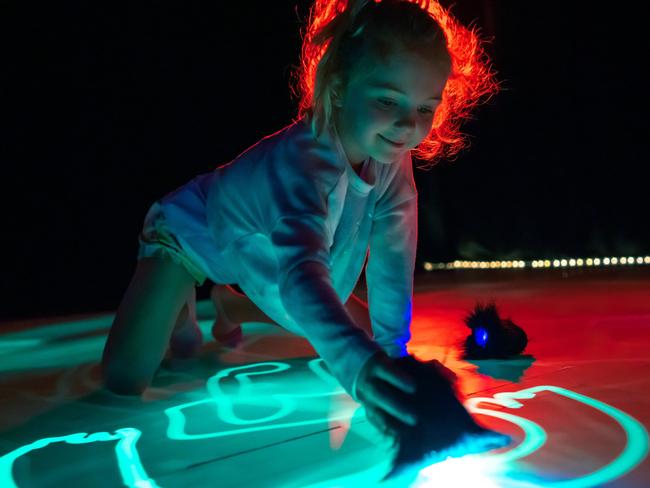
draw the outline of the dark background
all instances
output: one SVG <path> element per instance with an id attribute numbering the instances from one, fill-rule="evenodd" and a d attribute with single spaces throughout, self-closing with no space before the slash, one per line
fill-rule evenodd
<path id="1" fill-rule="evenodd" d="M 182 1 L 114 2 L 35 2 L 14 0 L 0 3 L 0 114 L 2 178 L 2 268 L 0 319 L 115 309 L 134 268 L 138 234 L 147 208 L 155 200 L 196 175 L 228 162 L 261 138 L 291 123 L 297 105 L 288 88 L 291 67 L 298 62 L 301 24 L 310 2 L 303 0 L 243 3 Z M 452 9 L 464 23 L 474 22 L 492 42 L 486 46 L 503 83 L 503 91 L 464 127 L 472 137 L 472 149 L 428 172 L 415 172 L 420 198 L 418 274 L 424 261 L 442 262 L 457 259 L 523 259 L 650 254 L 648 193 L 647 80 L 648 50 L 641 8 L 630 2 L 617 10 L 594 3 L 461 0 Z"/>

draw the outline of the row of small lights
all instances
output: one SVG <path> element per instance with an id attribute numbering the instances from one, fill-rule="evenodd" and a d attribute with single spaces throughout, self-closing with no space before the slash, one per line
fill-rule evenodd
<path id="1" fill-rule="evenodd" d="M 485 261 L 462 261 L 458 260 L 450 263 L 437 263 L 423 262 L 424 269 L 428 271 L 446 269 L 485 269 L 508 268 L 555 268 L 578 267 L 589 267 L 627 265 L 650 265 L 650 256 L 638 257 L 619 257 L 563 259 L 546 260 L 540 259 L 531 261 L 515 260 Z"/>

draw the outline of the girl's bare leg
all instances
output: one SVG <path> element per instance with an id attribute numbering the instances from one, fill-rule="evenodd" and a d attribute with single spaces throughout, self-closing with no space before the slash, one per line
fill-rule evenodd
<path id="1" fill-rule="evenodd" d="M 212 327 L 212 335 L 217 343 L 230 347 L 235 347 L 243 340 L 241 325 L 244 322 L 258 322 L 273 323 L 273 321 L 260 310 L 246 297 L 242 297 L 230 291 L 226 285 L 221 285 L 215 284 L 211 289 L 210 294 L 216 313 L 216 318 Z"/>
<path id="2" fill-rule="evenodd" d="M 169 260 L 153 257 L 139 260 L 132 279 L 120 304 L 105 346 L 102 361 L 102 371 L 104 382 L 107 388 L 117 394 L 130 395 L 138 395 L 149 385 L 163 358 L 179 314 L 195 284 L 194 280 L 183 267 Z"/>
<path id="3" fill-rule="evenodd" d="M 196 315 L 196 289 L 193 287 L 188 296 L 187 301 L 181 310 L 174 326 L 169 345 L 173 355 L 178 358 L 190 358 L 200 349 L 203 339 Z"/>

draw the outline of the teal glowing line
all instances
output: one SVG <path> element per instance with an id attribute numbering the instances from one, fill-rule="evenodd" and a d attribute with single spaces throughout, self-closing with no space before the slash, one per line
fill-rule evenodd
<path id="1" fill-rule="evenodd" d="M 254 386 L 250 376 L 271 374 L 288 370 L 290 366 L 285 363 L 273 362 L 267 362 L 224 369 L 208 379 L 206 386 L 212 398 L 205 399 L 168 408 L 164 411 L 170 420 L 166 435 L 171 439 L 180 440 L 196 440 L 228 436 L 268 430 L 328 423 L 337 420 L 346 420 L 352 417 L 353 412 L 310 420 L 298 421 L 275 424 L 269 423 L 288 416 L 297 409 L 296 400 L 299 398 L 315 398 L 336 395 L 346 393 L 340 387 L 335 391 L 328 391 L 316 393 L 282 394 L 269 394 L 272 398 L 280 403 L 279 411 L 273 414 L 255 419 L 241 419 L 235 415 L 233 401 L 250 405 L 269 406 L 269 395 L 262 395 L 254 392 Z M 217 414 L 222 421 L 229 424 L 239 426 L 250 426 L 231 430 L 200 434 L 189 434 L 185 432 L 186 420 L 183 410 L 202 404 L 213 405 L 217 408 Z M 234 394 L 225 394 L 219 383 L 230 375 L 234 376 L 240 387 L 239 391 Z M 310 369 L 318 376 L 324 379 L 328 374 L 321 366 L 322 359 L 309 362 Z M 269 367 L 271 369 L 241 373 L 251 369 L 258 369 L 262 367 Z"/>
<path id="2" fill-rule="evenodd" d="M 153 479 L 149 478 L 145 471 L 138 454 L 136 443 L 141 435 L 141 431 L 131 428 L 125 428 L 115 431 L 123 437 L 118 443 L 116 447 L 116 454 L 122 477 L 127 486 L 142 488 L 159 488 Z"/>
<path id="3" fill-rule="evenodd" d="M 249 377 L 256 375 L 264 375 L 288 370 L 289 366 L 283 363 L 269 362 L 227 369 L 220 372 L 208 380 L 208 390 L 213 398 L 169 408 L 165 411 L 169 418 L 168 436 L 173 439 L 186 440 L 213 438 L 283 428 L 318 424 L 333 420 L 350 419 L 351 414 L 343 415 L 332 418 L 274 424 L 269 423 L 295 411 L 296 398 L 331 395 L 344 393 L 342 389 L 322 394 L 271 394 L 272 398 L 281 404 L 279 411 L 272 415 L 252 420 L 242 420 L 235 415 L 231 398 L 241 402 L 268 407 L 268 396 L 253 393 L 253 383 Z M 478 397 L 469 399 L 464 404 L 473 412 L 498 418 L 516 424 L 524 433 L 524 440 L 516 447 L 504 453 L 492 454 L 491 458 L 501 463 L 507 463 L 531 455 L 545 444 L 547 436 L 543 428 L 536 423 L 513 414 L 477 407 L 482 403 L 489 403 L 512 409 L 524 406 L 517 400 L 532 399 L 539 391 L 550 391 L 584 403 L 614 418 L 625 430 L 628 442 L 624 450 L 615 461 L 588 475 L 573 480 L 545 483 L 543 485 L 561 488 L 587 488 L 618 478 L 638 465 L 648 453 L 648 434 L 642 425 L 627 414 L 604 403 L 559 387 L 540 386 L 514 392 L 500 392 L 489 398 Z M 234 425 L 247 425 L 250 427 L 204 434 L 190 435 L 185 432 L 185 416 L 182 409 L 210 402 L 217 407 L 219 417 L 225 422 Z M 221 389 L 218 382 L 232 374 L 240 386 L 239 394 L 228 396 Z M 321 362 L 313 361 L 308 364 L 314 374 L 330 385 L 330 375 L 323 368 Z M 248 372 L 242 371 L 266 366 L 272 369 Z"/>
<path id="4" fill-rule="evenodd" d="M 147 475 L 142 464 L 135 444 L 141 435 L 141 431 L 133 428 L 123 428 L 116 431 L 115 435 L 104 432 L 90 434 L 84 433 L 77 433 L 59 437 L 44 438 L 16 449 L 0 457 L 0 486 L 7 488 L 18 488 L 12 474 L 12 468 L 15 460 L 32 451 L 46 447 L 52 443 L 63 442 L 70 444 L 84 444 L 98 442 L 118 440 L 116 447 L 116 452 L 119 470 L 125 485 L 134 488 L 159 488 L 155 481 Z"/>
<path id="5" fill-rule="evenodd" d="M 4 339 L 0 341 L 0 353 L 9 353 L 18 352 L 24 349 L 35 347 L 42 345 L 44 341 L 41 339 Z"/>
<path id="6" fill-rule="evenodd" d="M 510 450 L 500 454 L 493 454 L 489 457 L 495 458 L 504 463 L 513 461 L 520 458 L 527 456 L 539 449 L 545 444 L 547 437 L 545 430 L 538 424 L 522 417 L 504 412 L 481 408 L 476 406 L 481 403 L 490 403 L 509 408 L 520 408 L 522 404 L 514 400 L 515 398 L 522 399 L 527 399 L 534 398 L 535 395 L 527 393 L 524 391 L 500 393 L 495 394 L 494 398 L 484 397 L 476 397 L 465 400 L 465 405 L 471 412 L 499 418 L 510 422 L 516 425 L 522 429 L 524 433 L 524 439 L 521 444 Z"/>
<path id="7" fill-rule="evenodd" d="M 289 370 L 292 366 L 277 362 L 258 363 L 222 370 L 208 380 L 206 386 L 211 397 L 165 409 L 170 422 L 167 431 L 168 438 L 178 440 L 198 440 L 244 434 L 268 430 L 328 423 L 337 420 L 347 420 L 353 416 L 354 412 L 308 420 L 282 423 L 271 423 L 296 411 L 299 399 L 323 397 L 346 394 L 325 368 L 321 358 L 309 362 L 308 367 L 332 390 L 313 392 L 311 388 L 302 393 L 276 393 L 268 392 L 269 387 L 274 387 L 274 383 L 254 384 L 250 377 L 272 374 Z M 498 405 L 505 408 L 516 409 L 524 405 L 518 400 L 534 398 L 539 392 L 549 391 L 588 405 L 613 418 L 625 430 L 627 445 L 614 461 L 593 472 L 578 478 L 559 481 L 539 480 L 537 486 L 556 488 L 587 488 L 600 485 L 618 478 L 630 471 L 644 460 L 649 451 L 649 436 L 643 425 L 629 415 L 609 405 L 589 397 L 556 386 L 538 386 L 514 392 L 500 392 L 491 397 L 475 397 L 467 400 L 464 405 L 474 413 L 499 418 L 517 425 L 524 432 L 524 439 L 517 447 L 503 453 L 487 455 L 491 465 L 501 465 L 530 455 L 545 444 L 547 436 L 543 428 L 534 422 L 513 414 L 479 407 L 482 403 Z M 112 434 L 101 432 L 92 434 L 80 433 L 59 437 L 43 438 L 0 457 L 0 487 L 17 488 L 12 475 L 12 467 L 16 459 L 34 450 L 43 448 L 54 442 L 66 442 L 70 444 L 85 444 L 95 442 L 118 440 L 115 450 L 120 473 L 126 486 L 141 488 L 158 488 L 154 480 L 148 477 L 139 458 L 136 443 L 141 435 L 139 429 L 123 428 Z M 241 427 L 226 431 L 192 435 L 185 432 L 186 417 L 183 409 L 205 404 L 214 406 L 221 420 L 231 425 Z M 269 407 L 269 397 L 281 405 L 276 413 L 251 420 L 241 419 L 235 415 L 234 402 L 245 403 L 251 406 Z M 222 382 L 232 374 L 239 388 L 235 394 L 226 394 L 222 389 Z M 375 467 L 368 470 L 366 474 L 377 472 Z"/>
<path id="8" fill-rule="evenodd" d="M 184 408 L 193 406 L 204 403 L 213 403 L 212 398 L 203 400 L 169 408 L 165 410 L 170 422 L 167 431 L 167 435 L 170 439 L 179 440 L 198 440 L 229 436 L 269 430 L 328 423 L 335 420 L 342 420 L 351 418 L 352 414 L 347 414 L 336 416 L 330 416 L 318 419 L 257 426 L 202 434 L 189 434 L 185 432 L 185 415 L 180 411 Z"/>
<path id="9" fill-rule="evenodd" d="M 545 444 L 547 437 L 545 430 L 538 424 L 529 420 L 516 415 L 492 410 L 473 407 L 472 412 L 490 416 L 508 421 L 520 427 L 524 432 L 524 440 L 516 447 L 500 454 L 491 454 L 490 457 L 497 459 L 504 463 L 510 462 L 529 455 L 541 448 Z"/>
<path id="10" fill-rule="evenodd" d="M 465 403 L 472 412 L 508 419 L 503 413 L 475 407 L 480 403 L 490 403 L 499 405 L 509 408 L 519 408 L 523 405 L 516 399 L 531 399 L 539 392 L 549 391 L 588 405 L 613 418 L 625 431 L 627 442 L 625 448 L 614 461 L 589 474 L 575 479 L 552 482 L 544 482 L 543 486 L 555 488 L 586 488 L 600 485 L 618 478 L 629 472 L 644 460 L 647 455 L 649 442 L 648 434 L 644 426 L 631 416 L 612 406 L 593 398 L 559 387 L 546 385 L 513 392 L 502 392 L 495 394 L 494 398 L 484 397 L 469 398 Z M 537 444 L 541 447 L 546 437 L 542 430 L 543 440 L 538 433 L 529 431 L 531 425 L 526 425 L 520 421 L 530 422 L 520 417 L 505 415 L 509 417 L 516 417 L 520 420 L 510 420 L 521 427 L 527 435 L 534 435 L 533 440 L 527 448 L 519 451 L 515 448 L 510 452 L 492 456 L 497 457 L 505 456 L 508 461 L 530 454 L 529 450 Z M 517 457 L 511 455 L 516 450 Z"/>
<path id="11" fill-rule="evenodd" d="M 613 418 L 624 429 L 627 439 L 627 444 L 616 460 L 585 476 L 576 479 L 550 483 L 546 486 L 560 488 L 579 488 L 597 486 L 620 477 L 641 463 L 648 453 L 648 434 L 644 426 L 635 419 L 617 408 L 595 399 L 556 386 L 538 386 L 527 390 L 534 394 L 543 391 L 550 391 L 584 403 L 596 409 Z"/>
<path id="12" fill-rule="evenodd" d="M 250 376 L 271 374 L 288 370 L 290 366 L 284 363 L 269 362 L 224 369 L 208 379 L 206 387 L 211 396 L 217 400 L 224 399 L 217 402 L 218 414 L 225 422 L 234 425 L 252 425 L 264 422 L 270 422 L 289 416 L 295 409 L 295 402 L 285 395 L 270 395 L 281 403 L 279 410 L 275 413 L 262 418 L 248 420 L 239 418 L 234 412 L 234 404 L 233 400 L 250 405 L 268 406 L 268 398 L 261 398 L 259 394 L 250 393 L 254 388 Z M 269 366 L 274 369 L 233 374 L 240 386 L 238 394 L 230 395 L 224 393 L 219 384 L 221 380 L 226 379 L 232 372 L 259 368 L 263 366 Z"/>

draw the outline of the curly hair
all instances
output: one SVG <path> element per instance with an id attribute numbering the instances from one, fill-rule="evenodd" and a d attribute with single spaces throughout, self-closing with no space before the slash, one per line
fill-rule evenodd
<path id="1" fill-rule="evenodd" d="M 413 156 L 428 163 L 417 168 L 429 169 L 441 159 L 455 156 L 468 145 L 468 137 L 459 130 L 462 122 L 470 117 L 473 109 L 498 92 L 498 84 L 490 62 L 482 46 L 482 41 L 475 29 L 466 28 L 435 0 L 314 0 L 306 26 L 301 33 L 302 41 L 300 63 L 292 73 L 292 92 L 299 100 L 298 117 L 311 116 L 312 129 L 317 135 L 332 122 L 332 81 L 334 76 L 340 76 L 343 80 L 362 56 L 373 55 L 381 59 L 397 45 L 429 55 L 434 59 L 448 58 L 451 62 L 451 72 L 443 91 L 441 103 L 437 106 L 430 133 L 412 152 Z"/>

